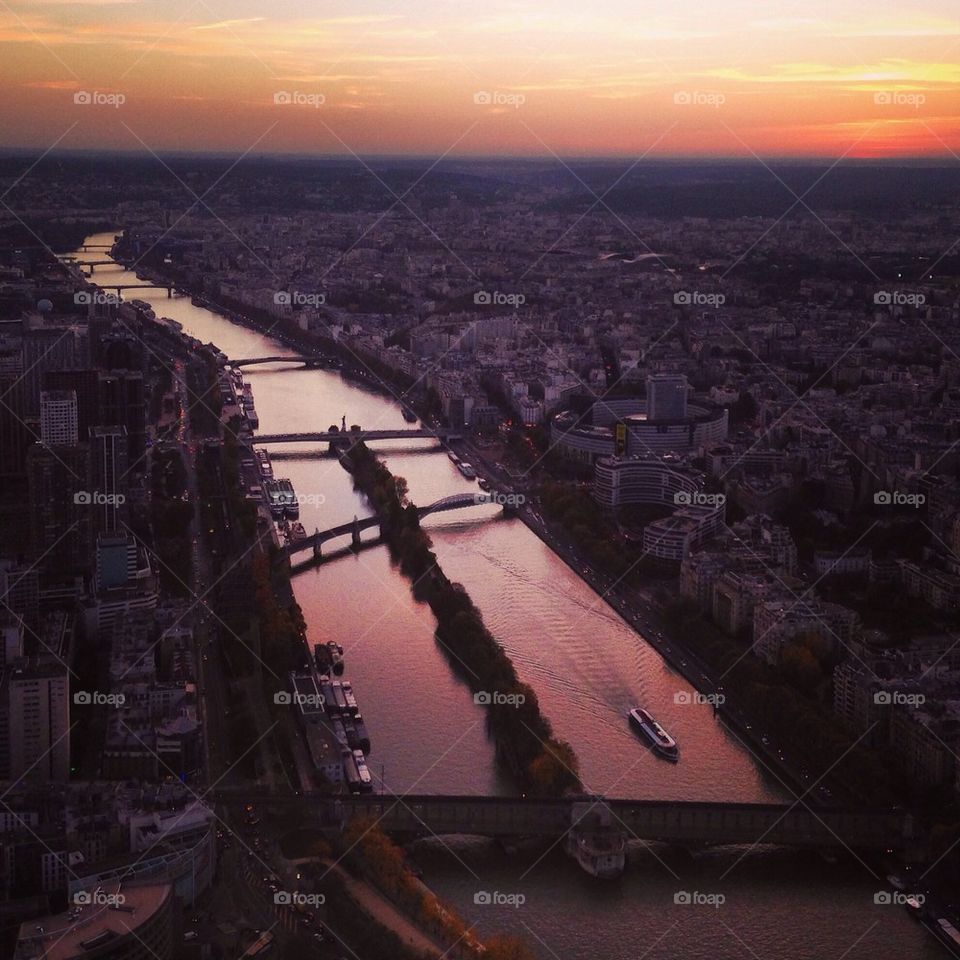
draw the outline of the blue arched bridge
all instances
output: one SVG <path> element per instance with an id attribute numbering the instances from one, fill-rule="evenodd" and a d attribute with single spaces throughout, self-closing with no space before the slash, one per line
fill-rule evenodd
<path id="1" fill-rule="evenodd" d="M 351 521 L 322 531 L 316 530 L 315 533 L 303 539 L 284 545 L 278 552 L 279 558 L 289 558 L 298 553 L 309 550 L 317 557 L 322 556 L 322 543 L 350 534 L 354 547 L 361 544 L 361 531 L 376 527 L 381 528 L 382 518 L 375 515 L 361 519 L 355 518 Z M 495 495 L 487 495 L 480 493 L 450 495 L 431 504 L 416 508 L 420 519 L 431 514 L 496 503 Z"/>

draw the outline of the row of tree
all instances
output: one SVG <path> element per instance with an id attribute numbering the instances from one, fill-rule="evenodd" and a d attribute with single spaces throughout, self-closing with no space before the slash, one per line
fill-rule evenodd
<path id="1" fill-rule="evenodd" d="M 538 491 L 545 512 L 551 519 L 558 520 L 594 566 L 617 579 L 627 576 L 636 581 L 640 580 L 640 566 L 629 551 L 617 546 L 614 541 L 618 531 L 584 489 L 576 485 L 544 480 Z"/>
<path id="2" fill-rule="evenodd" d="M 426 929 L 435 932 L 443 942 L 452 944 L 460 956 L 483 956 L 484 960 L 533 960 L 534 955 L 528 944 L 518 937 L 496 936 L 482 944 L 459 915 L 418 882 L 406 866 L 404 852 L 382 830 L 373 818 L 356 818 L 347 825 L 342 841 L 347 853 L 346 860 L 349 865 L 385 894 Z"/>
<path id="3" fill-rule="evenodd" d="M 554 737 L 550 721 L 542 714 L 534 689 L 519 680 L 510 658 L 485 625 L 481 614 L 462 585 L 450 582 L 438 564 L 429 536 L 420 527 L 418 509 L 408 501 L 406 480 L 394 476 L 362 442 L 351 449 L 350 459 L 355 485 L 364 492 L 382 518 L 384 533 L 393 557 L 412 581 L 415 595 L 429 604 L 438 622 L 436 637 L 457 673 L 487 702 L 487 726 L 495 742 L 498 759 L 531 791 L 548 796 L 580 789 L 579 764 L 571 745 Z"/>

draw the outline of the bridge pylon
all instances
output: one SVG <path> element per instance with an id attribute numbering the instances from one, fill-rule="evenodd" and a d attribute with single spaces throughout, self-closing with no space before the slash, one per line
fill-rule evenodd
<path id="1" fill-rule="evenodd" d="M 322 557 L 322 547 L 319 535 L 319 528 L 316 527 L 313 542 L 313 556 L 318 559 Z"/>

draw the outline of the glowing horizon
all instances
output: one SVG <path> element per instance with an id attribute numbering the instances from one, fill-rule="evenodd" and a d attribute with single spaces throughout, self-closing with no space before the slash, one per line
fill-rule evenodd
<path id="1" fill-rule="evenodd" d="M 0 5 L 0 148 L 171 151 L 289 154 L 385 154 L 538 157 L 549 155 L 711 159 L 759 157 L 960 160 L 960 14 L 945 0 L 929 0 L 910 11 L 884 12 L 861 0 L 800 8 L 780 2 L 761 11 L 741 0 L 716 0 L 706 6 L 685 0 L 666 8 L 615 3 L 603 10 L 589 13 L 567 0 L 542 8 L 526 1 L 492 3 L 468 12 L 431 0 L 406 10 L 375 2 L 360 11 L 331 6 L 313 17 L 288 0 L 266 7 L 244 0 L 179 5 L 165 0 L 7 0 Z"/>

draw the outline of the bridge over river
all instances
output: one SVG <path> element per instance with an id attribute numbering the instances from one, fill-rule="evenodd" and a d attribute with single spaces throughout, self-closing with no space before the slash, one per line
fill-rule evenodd
<path id="1" fill-rule="evenodd" d="M 333 443 L 339 441 L 354 443 L 361 441 L 365 442 L 390 439 L 431 439 L 446 440 L 459 439 L 463 431 L 447 428 L 427 428 L 421 427 L 372 430 L 334 431 L 299 433 L 255 434 L 251 442 L 260 445 L 283 443 Z"/>
<path id="2" fill-rule="evenodd" d="M 277 553 L 278 558 L 288 558 L 303 551 L 312 550 L 315 556 L 320 557 L 323 543 L 341 537 L 350 535 L 355 546 L 359 546 L 361 542 L 360 534 L 364 530 L 376 527 L 380 528 L 383 520 L 375 515 L 361 519 L 354 517 L 353 521 L 321 531 L 317 531 L 304 539 L 286 544 Z M 497 503 L 495 494 L 489 495 L 481 493 L 466 493 L 449 496 L 428 505 L 416 508 L 420 519 L 431 514 Z"/>
<path id="3" fill-rule="evenodd" d="M 859 851 L 908 850 L 917 846 L 912 817 L 904 811 L 886 808 L 873 810 L 807 806 L 802 803 L 760 804 L 588 798 L 609 807 L 615 820 L 631 838 L 687 845 L 744 845 L 765 844 L 818 849 L 846 849 Z M 301 809 L 300 823 L 342 830 L 353 817 L 373 817 L 386 832 L 419 836 L 460 834 L 509 839 L 564 836 L 573 824 L 574 804 L 582 803 L 585 797 L 555 799 L 467 796 L 383 795 L 332 796 L 314 793 L 297 797 L 250 791 L 215 791 L 219 800 L 255 802 L 267 808 L 287 809 L 292 806 Z"/>
<path id="4" fill-rule="evenodd" d="M 301 364 L 309 368 L 334 365 L 337 361 L 332 358 L 321 355 L 279 355 L 249 358 L 243 358 L 229 361 L 229 365 L 234 368 L 242 368 L 256 365 L 272 363 L 294 363 Z"/>

